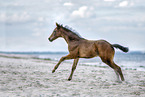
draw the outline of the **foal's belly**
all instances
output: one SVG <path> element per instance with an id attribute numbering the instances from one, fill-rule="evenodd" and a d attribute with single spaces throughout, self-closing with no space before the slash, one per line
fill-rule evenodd
<path id="1" fill-rule="evenodd" d="M 79 57 L 82 58 L 92 58 L 97 56 L 97 54 L 96 47 L 93 45 L 86 46 L 88 45 L 84 46 L 82 46 L 79 50 Z"/>

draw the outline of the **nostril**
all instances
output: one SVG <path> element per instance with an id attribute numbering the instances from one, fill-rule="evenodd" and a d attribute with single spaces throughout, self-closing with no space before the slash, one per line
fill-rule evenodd
<path id="1" fill-rule="evenodd" d="M 51 43 L 52 40 L 49 38 L 48 39 Z"/>

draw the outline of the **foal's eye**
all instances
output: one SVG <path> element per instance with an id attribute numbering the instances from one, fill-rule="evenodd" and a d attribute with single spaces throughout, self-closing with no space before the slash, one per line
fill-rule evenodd
<path id="1" fill-rule="evenodd" d="M 54 34 L 56 34 L 56 31 L 54 31 Z"/>

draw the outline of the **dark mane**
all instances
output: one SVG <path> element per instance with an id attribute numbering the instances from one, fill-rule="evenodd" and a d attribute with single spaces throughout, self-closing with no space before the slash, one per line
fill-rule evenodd
<path id="1" fill-rule="evenodd" d="M 82 38 L 78 33 L 79 32 L 77 32 L 68 26 L 66 25 L 64 28 L 63 25 L 61 25 L 59 26 L 65 30 L 65 31 L 70 32 L 76 36 L 79 36 L 77 37 Z"/>

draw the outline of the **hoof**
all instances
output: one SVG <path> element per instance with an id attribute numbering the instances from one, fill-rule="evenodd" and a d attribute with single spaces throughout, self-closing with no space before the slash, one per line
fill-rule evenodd
<path id="1" fill-rule="evenodd" d="M 54 73 L 56 71 L 54 70 L 51 72 Z"/>
<path id="2" fill-rule="evenodd" d="M 120 80 L 125 81 L 124 77 L 123 79 Z"/>
<path id="3" fill-rule="evenodd" d="M 70 79 L 69 77 L 68 81 L 72 80 Z"/>

